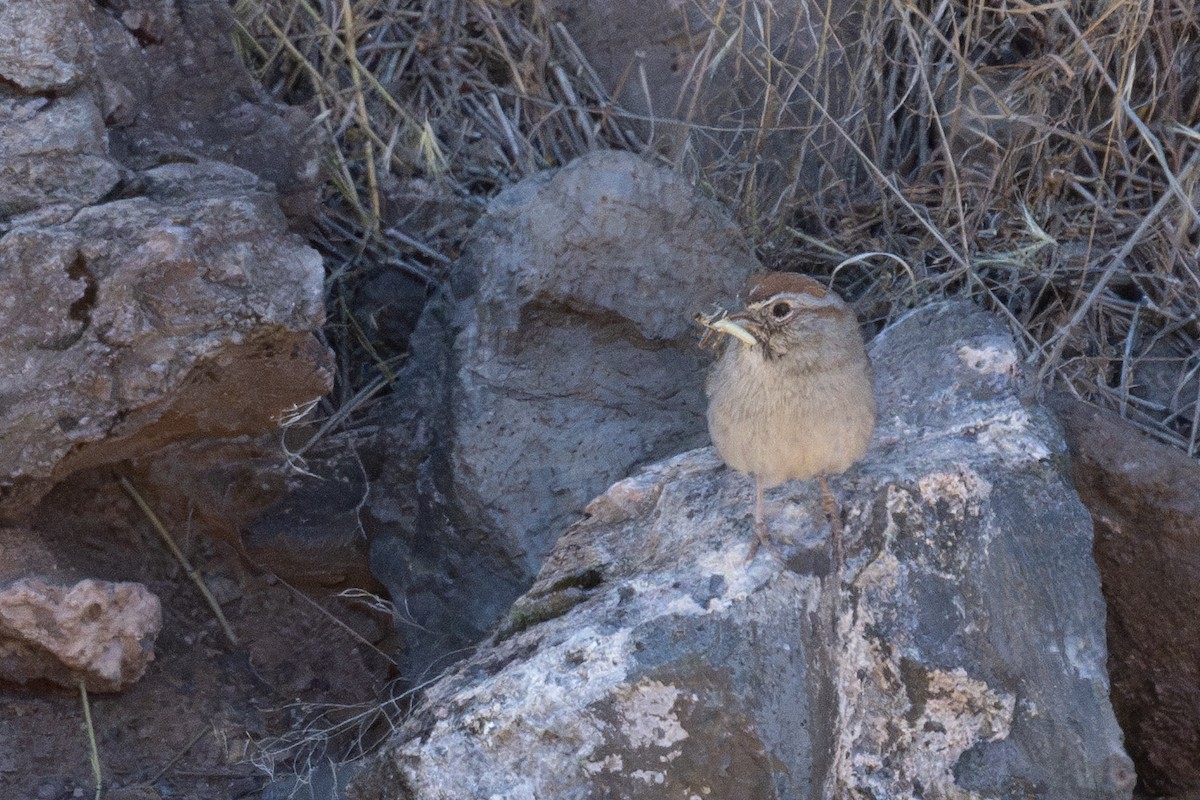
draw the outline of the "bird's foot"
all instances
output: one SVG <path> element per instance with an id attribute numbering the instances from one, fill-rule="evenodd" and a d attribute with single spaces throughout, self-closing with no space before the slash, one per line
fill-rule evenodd
<path id="1" fill-rule="evenodd" d="M 843 563 L 843 556 L 842 547 L 843 533 L 840 510 L 837 500 L 830 489 L 825 475 L 818 475 L 819 483 L 822 494 L 822 505 L 823 511 L 829 523 L 831 532 L 831 544 L 833 568 L 836 574 L 840 574 Z"/>
<path id="2" fill-rule="evenodd" d="M 778 558 L 779 557 L 769 533 L 767 526 L 763 520 L 755 520 L 755 537 L 752 541 L 746 559 L 747 563 L 753 561 L 762 547 L 765 546 L 767 550 Z"/>

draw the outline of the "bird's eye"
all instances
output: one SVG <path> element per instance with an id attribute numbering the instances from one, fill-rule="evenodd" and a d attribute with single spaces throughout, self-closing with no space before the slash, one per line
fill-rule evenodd
<path id="1" fill-rule="evenodd" d="M 790 304 L 786 302 L 778 302 L 771 307 L 771 312 L 776 319 L 781 319 L 787 316 L 792 311 Z"/>

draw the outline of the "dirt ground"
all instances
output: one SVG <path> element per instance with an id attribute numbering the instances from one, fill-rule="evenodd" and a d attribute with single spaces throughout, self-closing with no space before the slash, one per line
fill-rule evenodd
<path id="1" fill-rule="evenodd" d="M 250 566 L 224 542 L 188 533 L 187 520 L 164 518 L 166 525 L 208 581 L 241 644 L 233 646 L 194 585 L 110 474 L 95 474 L 56 489 L 35 525 L 60 563 L 100 579 L 138 581 L 148 586 L 163 602 L 163 626 L 155 647 L 156 656 L 143 679 L 123 693 L 89 697 L 105 798 L 194 800 L 253 796 L 267 783 L 271 769 L 282 775 L 328 751 L 334 757 L 386 730 L 378 701 L 392 690 L 389 658 L 370 643 L 382 639 L 387 623 L 358 600 L 305 594 Z M 95 783 L 80 693 L 53 686 L 19 687 L 0 685 L 0 798 L 7 800 L 55 800 L 95 796 Z M 288 750 L 278 737 L 292 731 L 310 731 L 298 748 Z M 347 733 L 330 735 L 330 727 L 337 722 L 349 723 Z"/>

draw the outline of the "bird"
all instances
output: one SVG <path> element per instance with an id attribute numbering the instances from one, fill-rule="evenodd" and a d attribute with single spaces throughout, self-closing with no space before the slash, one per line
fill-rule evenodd
<path id="1" fill-rule="evenodd" d="M 825 477 L 842 473 L 864 456 L 875 427 L 876 409 L 872 372 L 856 315 L 840 296 L 811 277 L 788 271 L 752 274 L 743 290 L 744 308 L 730 315 L 696 316 L 708 329 L 731 336 L 706 378 L 707 422 L 711 438 L 724 464 L 755 478 L 755 534 L 747 559 L 752 561 L 761 545 L 771 545 L 764 517 L 764 490 L 792 479 L 819 479 L 825 513 L 831 525 L 834 568 L 841 570 L 840 514 Z"/>

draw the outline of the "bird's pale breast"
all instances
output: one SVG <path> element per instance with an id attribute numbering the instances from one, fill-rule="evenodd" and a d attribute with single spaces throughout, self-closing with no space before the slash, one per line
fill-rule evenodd
<path id="1" fill-rule="evenodd" d="M 804 371 L 782 365 L 779 360 L 765 361 L 759 349 L 730 345 L 710 374 L 706 385 L 709 396 L 708 423 L 713 442 L 724 461 L 732 468 L 757 475 L 767 487 L 793 478 L 808 479 L 820 474 L 834 474 L 842 472 L 864 455 L 874 427 L 875 405 L 868 363 L 865 356 L 815 370 Z"/>

